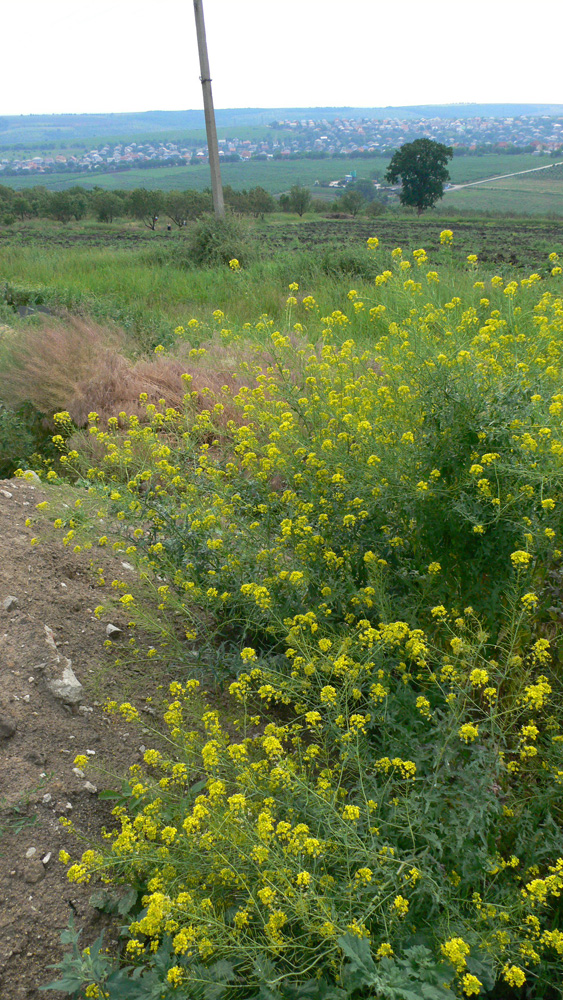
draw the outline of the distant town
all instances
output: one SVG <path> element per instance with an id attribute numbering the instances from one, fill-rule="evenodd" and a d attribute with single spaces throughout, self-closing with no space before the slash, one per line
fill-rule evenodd
<path id="1" fill-rule="evenodd" d="M 563 153 L 563 118 L 544 115 L 497 118 L 480 117 L 452 119 L 436 118 L 383 119 L 355 118 L 280 120 L 270 122 L 271 135 L 256 141 L 236 135 L 219 140 L 219 154 L 224 163 L 254 160 L 286 160 L 304 158 L 318 159 L 343 156 L 354 158 L 388 156 L 400 146 L 417 138 L 427 137 L 453 147 L 455 155 L 478 155 L 490 152 L 530 152 L 538 155 Z M 85 143 L 72 142 L 72 151 L 67 151 L 62 143 L 50 153 L 27 156 L 20 150 L 5 150 L 0 160 L 0 174 L 4 176 L 68 172 L 79 173 L 102 173 L 160 166 L 194 166 L 208 161 L 208 146 L 179 138 L 177 142 L 107 142 L 95 148 L 81 150 Z"/>

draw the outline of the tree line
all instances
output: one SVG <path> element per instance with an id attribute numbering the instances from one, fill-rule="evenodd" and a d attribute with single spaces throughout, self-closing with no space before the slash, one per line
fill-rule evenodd
<path id="1" fill-rule="evenodd" d="M 41 186 L 32 187 L 21 192 L 5 186 L 0 186 L 0 219 L 5 224 L 33 218 L 48 218 L 64 223 L 92 217 L 103 223 L 110 223 L 119 218 L 129 217 L 141 221 L 153 230 L 159 218 L 164 217 L 172 225 L 180 227 L 212 210 L 212 196 L 209 190 L 201 192 L 190 190 L 166 192 L 141 188 L 124 191 L 103 189 L 98 187 L 88 190 L 80 186 L 75 186 L 63 191 L 51 191 Z M 277 206 L 275 199 L 262 188 L 255 188 L 249 191 L 234 191 L 226 187 L 224 196 L 233 209 L 245 214 L 262 215 L 275 210 Z"/>
<path id="2" fill-rule="evenodd" d="M 0 186 L 0 221 L 4 226 L 34 218 L 47 218 L 63 223 L 93 218 L 102 223 L 110 223 L 119 218 L 132 218 L 142 222 L 148 229 L 155 230 L 159 221 L 179 228 L 213 210 L 211 191 L 177 190 L 166 192 L 141 188 L 125 191 L 103 189 L 97 186 L 90 190 L 75 186 L 63 191 L 50 191 L 40 185 L 23 190 L 15 190 L 7 186 Z M 356 216 L 361 210 L 375 215 L 384 210 L 383 198 L 370 180 L 359 180 L 346 187 L 333 202 L 313 198 L 310 189 L 297 184 L 277 199 L 260 186 L 245 190 L 235 190 L 229 186 L 224 187 L 224 201 L 234 212 L 259 218 L 276 211 L 296 213 L 300 216 L 309 211 L 327 212 L 332 210 Z"/>

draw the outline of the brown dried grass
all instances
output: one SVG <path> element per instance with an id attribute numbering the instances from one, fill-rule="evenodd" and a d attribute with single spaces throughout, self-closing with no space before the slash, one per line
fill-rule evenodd
<path id="1" fill-rule="evenodd" d="M 50 321 L 23 329 L 11 331 L 10 335 L 4 338 L 2 346 L 3 366 L 1 390 L 3 401 L 14 408 L 24 402 L 31 402 L 38 411 L 46 415 L 68 407 L 79 383 L 103 361 L 108 352 L 115 353 L 119 342 L 118 335 L 91 322 L 75 318 L 62 321 Z"/>
<path id="2" fill-rule="evenodd" d="M 87 320 L 69 317 L 64 320 L 46 320 L 40 325 L 9 333 L 3 338 L 2 351 L 4 359 L 1 388 L 2 400 L 15 408 L 28 400 L 48 419 L 58 410 L 67 410 L 77 427 L 86 427 L 89 412 L 97 412 L 101 425 L 121 412 L 146 420 L 145 404 L 140 402 L 140 395 L 145 394 L 150 403 L 184 411 L 186 392 L 191 394 L 189 405 L 193 412 L 212 408 L 216 401 L 223 403 L 223 412 L 215 415 L 214 423 L 218 432 L 231 420 L 241 424 L 243 419 L 241 410 L 232 398 L 242 386 L 255 387 L 257 373 L 277 370 L 278 360 L 265 348 L 258 349 L 250 341 L 230 345 L 220 341 L 206 342 L 204 355 L 196 358 L 190 357 L 190 344 L 179 343 L 174 354 L 158 355 L 133 361 L 123 354 L 125 335 Z M 298 352 L 308 345 L 293 332 L 290 336 L 295 360 L 283 363 L 290 371 L 289 378 L 298 383 L 301 363 Z M 185 372 L 192 376 L 189 385 L 181 378 Z M 315 353 L 319 354 L 321 345 L 317 345 Z"/>

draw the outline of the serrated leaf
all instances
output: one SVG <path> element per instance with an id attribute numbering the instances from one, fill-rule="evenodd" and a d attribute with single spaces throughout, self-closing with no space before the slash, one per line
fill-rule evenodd
<path id="1" fill-rule="evenodd" d="M 236 978 L 236 974 L 233 965 L 225 959 L 221 959 L 215 963 L 209 968 L 209 972 L 217 982 L 233 982 Z"/>
<path id="2" fill-rule="evenodd" d="M 351 934 L 346 934 L 337 938 L 337 943 L 343 952 L 358 969 L 362 970 L 367 974 L 372 974 L 376 972 L 376 967 L 371 952 L 370 940 L 366 938 L 360 938 Z"/>
<path id="3" fill-rule="evenodd" d="M 138 894 L 136 889 L 131 888 L 121 897 L 117 905 L 117 911 L 120 916 L 124 916 L 129 913 L 135 904 L 136 903 Z"/>

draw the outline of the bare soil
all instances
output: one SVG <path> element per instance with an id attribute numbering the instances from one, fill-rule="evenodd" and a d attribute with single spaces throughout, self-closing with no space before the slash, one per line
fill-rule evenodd
<path id="1" fill-rule="evenodd" d="M 49 966 L 62 958 L 61 934 L 73 912 L 76 926 L 84 928 L 81 941 L 85 946 L 99 935 L 106 919 L 88 905 L 91 888 L 68 882 L 65 867 L 57 858 L 63 847 L 75 859 L 86 846 L 60 823 L 59 816 L 68 816 L 87 839 L 96 838 L 102 826 L 110 823 L 111 802 L 99 799 L 103 788 L 116 787 L 129 766 L 142 758 L 138 747 L 146 737 L 141 730 L 103 713 L 102 702 L 109 693 L 135 691 L 134 703 L 141 709 L 156 684 L 154 669 L 148 678 L 138 666 L 114 668 L 115 652 L 105 648 L 107 620 L 98 620 L 92 612 L 101 600 L 88 553 L 75 553 L 62 546 L 59 536 L 52 532 L 32 546 L 33 526 L 26 527 L 25 520 L 35 514 L 35 505 L 49 496 L 49 487 L 16 479 L 0 483 L 0 1000 L 21 1000 L 48 996 L 62 1000 L 61 992 L 42 993 L 39 988 L 58 976 Z M 73 670 L 84 689 L 78 703 L 71 707 L 53 695 L 47 686 L 57 661 L 47 641 L 46 625 L 50 629 L 62 662 L 70 658 Z M 109 773 L 80 775 L 73 771 L 75 755 L 86 754 Z M 112 554 L 108 570 L 123 579 L 129 571 Z M 10 595 L 18 600 L 8 608 L 3 607 Z M 111 620 L 126 631 L 124 621 Z M 87 779 L 96 785 L 88 790 Z"/>

